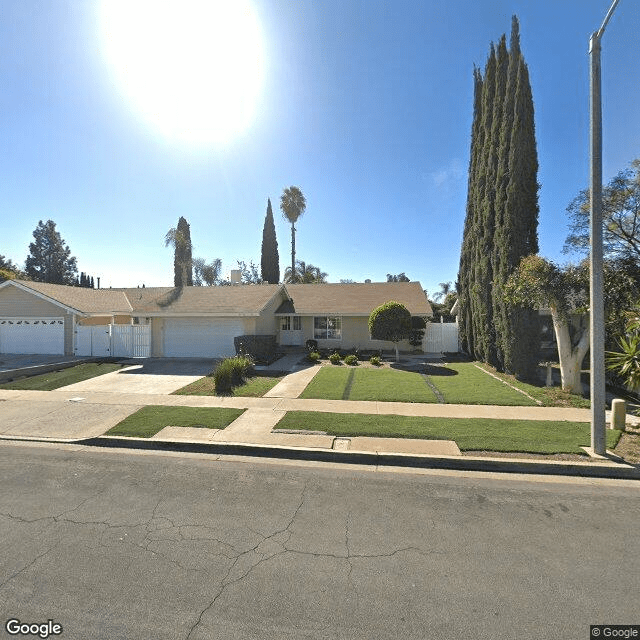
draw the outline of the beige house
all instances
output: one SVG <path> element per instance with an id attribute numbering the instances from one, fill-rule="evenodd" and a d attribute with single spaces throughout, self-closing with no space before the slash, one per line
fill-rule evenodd
<path id="1" fill-rule="evenodd" d="M 235 354 L 234 337 L 245 335 L 274 335 L 279 345 L 304 345 L 307 339 L 316 339 L 320 346 L 368 349 L 392 349 L 393 344 L 369 339 L 367 320 L 372 310 L 390 300 L 401 301 L 413 315 L 428 318 L 433 313 L 419 282 L 397 283 L 275 285 L 240 285 L 212 287 L 109 289 L 94 289 L 12 280 L 0 284 L 0 353 L 34 353 L 80 355 L 123 355 L 169 357 L 221 357 Z M 408 342 L 400 348 L 409 349 Z"/>

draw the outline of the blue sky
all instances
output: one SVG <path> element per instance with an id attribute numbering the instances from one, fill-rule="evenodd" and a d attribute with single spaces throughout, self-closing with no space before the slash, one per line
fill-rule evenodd
<path id="1" fill-rule="evenodd" d="M 0 253 L 22 265 L 38 220 L 53 219 L 83 271 L 101 277 L 101 286 L 172 285 L 173 253 L 163 243 L 165 233 L 183 214 L 190 224 L 195 257 L 220 258 L 227 273 L 238 259 L 258 263 L 267 198 L 273 203 L 282 274 L 290 259 L 290 229 L 277 208 L 282 189 L 297 184 L 307 198 L 307 210 L 297 225 L 297 257 L 324 269 L 333 283 L 343 279 L 384 281 L 387 273 L 404 272 L 433 294 L 440 282 L 456 280 L 466 201 L 474 64 L 484 67 L 490 43 L 509 31 L 512 13 L 520 18 L 521 43 L 531 76 L 540 169 L 540 248 L 543 255 L 559 261 L 567 227 L 566 205 L 588 182 L 588 39 L 603 21 L 611 0 L 489 0 L 299 1 L 251 0 L 260 35 L 260 74 L 248 126 L 222 140 L 189 142 L 160 133 L 135 107 L 106 58 L 99 2 L 56 0 L 3 0 L 0 10 L 0 145 Z M 640 154 L 640 2 L 621 0 L 603 38 L 603 168 L 606 181 Z M 214 72 L 208 65 L 200 77 L 216 91 Z M 224 89 L 213 98 L 223 104 L 230 92 Z M 167 34 L 167 50 L 180 41 Z M 143 29 L 140 35 L 142 49 L 150 29 Z"/>

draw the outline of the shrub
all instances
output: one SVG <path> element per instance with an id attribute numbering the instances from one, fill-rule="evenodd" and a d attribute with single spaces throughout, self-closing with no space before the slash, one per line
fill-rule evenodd
<path id="1" fill-rule="evenodd" d="M 237 356 L 232 358 L 226 358 L 219 363 L 212 373 L 214 381 L 215 390 L 217 394 L 230 394 L 234 386 L 238 386 L 244 383 L 246 379 L 255 375 L 255 369 L 253 361 L 249 356 Z"/>
<path id="2" fill-rule="evenodd" d="M 305 343 L 306 348 L 309 353 L 318 352 L 318 344 L 317 340 L 312 339 L 308 339 Z"/>
<path id="3" fill-rule="evenodd" d="M 308 353 L 307 358 L 310 362 L 316 362 L 320 359 L 320 355 L 321 354 L 316 351 L 310 351 L 312 352 Z"/>
<path id="4" fill-rule="evenodd" d="M 330 355 L 329 358 L 330 362 L 335 365 L 339 363 L 341 359 L 340 353 L 336 351 Z"/>
<path id="5" fill-rule="evenodd" d="M 380 356 L 374 355 L 369 360 L 370 363 L 375 366 L 380 366 L 381 364 L 381 360 Z"/>
<path id="6" fill-rule="evenodd" d="M 358 361 L 358 357 L 354 354 L 351 354 L 346 356 L 344 360 L 345 364 L 353 366 L 357 365 Z"/>

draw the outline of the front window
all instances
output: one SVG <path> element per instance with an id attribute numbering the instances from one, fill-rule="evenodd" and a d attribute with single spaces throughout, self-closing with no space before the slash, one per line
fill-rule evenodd
<path id="1" fill-rule="evenodd" d="M 341 333 L 341 317 L 335 316 L 321 316 L 319 317 L 314 317 L 314 339 L 328 339 L 339 340 L 342 338 Z"/>
<path id="2" fill-rule="evenodd" d="M 291 331 L 289 330 L 298 331 L 302 329 L 300 316 L 283 316 L 281 319 L 281 330 L 286 331 Z"/>

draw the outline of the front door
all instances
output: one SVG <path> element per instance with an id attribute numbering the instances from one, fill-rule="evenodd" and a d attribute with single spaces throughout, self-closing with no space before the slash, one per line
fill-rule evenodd
<path id="1" fill-rule="evenodd" d="M 301 346 L 303 343 L 303 336 L 302 325 L 300 316 L 283 316 L 280 320 L 280 344 L 284 346 Z"/>

